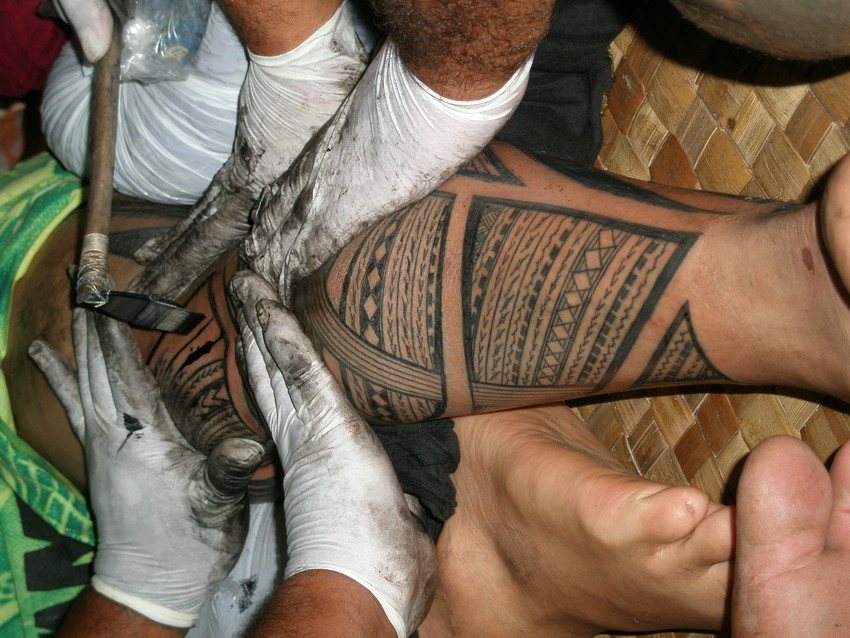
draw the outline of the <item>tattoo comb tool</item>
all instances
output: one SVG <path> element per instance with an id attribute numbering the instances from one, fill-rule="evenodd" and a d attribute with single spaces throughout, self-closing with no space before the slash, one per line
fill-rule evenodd
<path id="1" fill-rule="evenodd" d="M 114 281 L 108 270 L 109 230 L 111 214 L 118 104 L 120 52 L 118 30 L 115 28 L 109 50 L 97 64 L 95 75 L 95 87 L 91 146 L 92 166 L 85 226 L 76 286 L 76 302 L 119 320 L 141 328 L 187 335 L 206 315 L 191 311 L 176 303 L 155 295 L 111 290 Z"/>

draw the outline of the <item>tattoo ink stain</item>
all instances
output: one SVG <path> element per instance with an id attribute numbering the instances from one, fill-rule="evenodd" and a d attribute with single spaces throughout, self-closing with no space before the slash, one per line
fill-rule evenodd
<path id="1" fill-rule="evenodd" d="M 211 351 L 214 345 L 214 341 L 208 341 L 187 356 L 185 363 L 186 366 L 190 365 Z"/>
<path id="2" fill-rule="evenodd" d="M 142 430 L 144 427 L 136 417 L 124 413 L 123 417 L 124 421 L 124 426 L 128 433 L 125 439 L 119 447 L 117 451 L 120 452 L 128 440 L 136 433 Z"/>
<path id="3" fill-rule="evenodd" d="M 239 582 L 239 592 L 240 594 L 238 604 L 239 613 L 242 613 L 251 607 L 253 603 L 253 597 L 257 588 L 257 577 L 250 577 Z"/>
<path id="4" fill-rule="evenodd" d="M 804 247 L 801 252 L 802 252 L 802 259 L 805 266 L 808 271 L 813 274 L 814 272 L 814 267 L 812 255 L 811 251 L 808 247 Z"/>

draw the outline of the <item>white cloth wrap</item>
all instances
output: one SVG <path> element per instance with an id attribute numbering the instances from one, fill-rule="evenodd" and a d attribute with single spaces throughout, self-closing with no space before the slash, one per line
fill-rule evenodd
<path id="1" fill-rule="evenodd" d="M 244 48 L 220 8 L 214 3 L 199 50 L 189 65 L 189 77 L 182 81 L 164 81 L 151 84 L 124 81 L 120 87 L 114 183 L 116 190 L 129 195 L 169 204 L 192 204 L 199 198 L 216 172 L 230 155 L 234 138 L 239 90 L 248 66 Z M 88 148 L 93 70 L 91 66 L 81 65 L 71 45 L 66 43 L 49 76 L 42 106 L 42 121 L 48 145 L 66 168 L 80 175 L 87 175 L 91 169 Z"/>
<path id="2" fill-rule="evenodd" d="M 243 249 L 254 270 L 277 285 L 284 299 L 290 282 L 287 277 L 297 278 L 307 273 L 300 268 L 312 271 L 358 232 L 401 207 L 429 193 L 474 156 L 490 141 L 515 110 L 525 92 L 532 59 L 528 59 L 502 88 L 486 98 L 463 102 L 442 97 L 418 80 L 404 65 L 394 41 L 389 40 L 376 56 L 351 96 L 314 146 L 315 159 L 305 183 L 293 183 L 295 176 L 276 194 L 255 209 L 256 224 Z M 309 190 L 309 213 L 298 215 L 308 220 L 299 227 L 287 226 L 287 218 L 302 190 Z"/>
<path id="3" fill-rule="evenodd" d="M 243 550 L 236 565 L 208 599 L 201 610 L 198 622 L 187 634 L 187 638 L 231 638 L 245 635 L 246 630 L 256 617 L 265 600 L 270 596 L 282 579 L 282 563 L 285 558 L 286 547 L 284 534 L 283 513 L 280 503 L 262 502 L 251 504 L 249 508 L 249 529 Z"/>

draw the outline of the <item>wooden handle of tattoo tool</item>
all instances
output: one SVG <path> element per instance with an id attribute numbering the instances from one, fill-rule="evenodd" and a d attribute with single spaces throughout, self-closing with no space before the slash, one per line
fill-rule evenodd
<path id="1" fill-rule="evenodd" d="M 118 30 L 115 28 L 109 49 L 97 64 L 95 75 L 95 86 L 91 145 L 92 165 L 86 220 L 78 273 L 76 296 L 77 303 L 98 307 L 108 300 L 112 280 L 107 267 L 108 237 L 111 214 L 118 104 L 120 47 Z"/>

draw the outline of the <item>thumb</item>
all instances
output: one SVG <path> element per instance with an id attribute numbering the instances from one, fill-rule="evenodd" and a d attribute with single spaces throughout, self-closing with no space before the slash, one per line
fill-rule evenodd
<path id="1" fill-rule="evenodd" d="M 106 52 L 111 42 L 113 29 L 113 19 L 110 9 L 103 0 L 54 0 L 54 5 L 62 18 L 72 26 L 79 40 L 85 56 L 88 61 L 93 63 L 99 60 Z"/>
<path id="2" fill-rule="evenodd" d="M 257 305 L 257 312 L 259 320 L 264 329 L 263 337 L 267 349 L 282 373 L 294 405 L 298 409 L 321 396 L 329 401 L 331 397 L 338 400 L 342 397 L 336 387 L 335 381 L 313 345 L 289 310 L 279 303 L 264 298 Z"/>
<path id="3" fill-rule="evenodd" d="M 206 476 L 210 485 L 225 496 L 235 496 L 244 491 L 256 470 L 266 455 L 265 447 L 259 442 L 242 438 L 229 438 L 218 444 L 209 455 L 206 465 Z"/>

